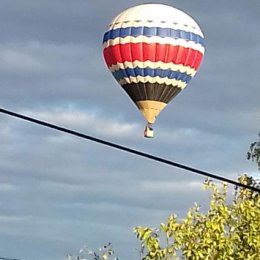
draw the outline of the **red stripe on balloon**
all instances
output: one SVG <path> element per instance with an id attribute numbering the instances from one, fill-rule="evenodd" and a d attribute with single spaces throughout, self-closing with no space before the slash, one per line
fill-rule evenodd
<path id="1" fill-rule="evenodd" d="M 168 44 L 164 44 L 154 43 L 150 44 L 146 43 L 127 43 L 125 44 L 119 44 L 107 47 L 103 51 L 104 57 L 107 64 L 109 66 L 127 61 L 130 62 L 136 61 L 136 60 L 141 62 L 145 61 L 149 61 L 154 62 L 161 61 L 165 63 L 169 63 L 171 62 L 175 64 L 181 64 L 185 66 L 188 66 L 196 70 L 199 66 L 203 56 L 204 55 L 200 52 L 191 48 L 186 48 L 182 46 L 175 46 Z"/>

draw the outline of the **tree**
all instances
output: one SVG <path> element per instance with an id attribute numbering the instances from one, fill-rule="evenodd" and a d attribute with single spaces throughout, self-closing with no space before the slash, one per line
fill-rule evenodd
<path id="1" fill-rule="evenodd" d="M 141 227 L 135 227 L 134 231 L 141 243 L 141 248 L 140 253 L 142 260 L 245 260 L 255 260 L 259 259 L 260 251 L 260 193 L 249 189 L 239 187 L 235 187 L 232 203 L 227 203 L 227 184 L 223 182 L 220 188 L 210 180 L 204 181 L 204 188 L 211 190 L 211 197 L 208 211 L 205 213 L 200 212 L 200 207 L 196 204 L 188 210 L 185 218 L 181 220 L 175 215 L 170 215 L 166 221 L 157 228 Z M 95 251 L 90 250 L 86 247 L 82 248 L 76 256 L 69 254 L 65 258 L 69 260 L 107 260 L 111 259 L 118 260 L 114 255 L 111 243 L 109 243 Z M 258 168 L 260 171 L 260 140 L 251 144 L 250 149 L 247 155 L 250 160 L 257 163 Z M 259 183 L 251 177 L 246 175 L 243 175 L 238 178 L 239 182 L 249 186 L 259 187 Z"/>
<path id="2" fill-rule="evenodd" d="M 101 247 L 97 250 L 93 250 L 88 248 L 87 246 L 83 246 L 76 255 L 71 254 L 67 254 L 65 258 L 67 260 L 119 260 L 118 257 L 114 257 L 114 251 L 111 243 L 109 241 L 109 243 Z"/>
<path id="3" fill-rule="evenodd" d="M 145 227 L 136 227 L 134 231 L 141 243 L 142 260 L 165 260 L 167 259 L 178 260 L 184 259 L 189 260 L 254 260 L 259 259 L 260 251 L 260 234 L 259 230 L 260 224 L 260 197 L 258 192 L 254 192 L 248 189 L 238 188 L 234 194 L 233 202 L 230 204 L 226 204 L 227 186 L 224 182 L 220 190 L 212 181 L 206 180 L 203 187 L 211 190 L 211 198 L 208 212 L 204 214 L 200 212 L 200 207 L 197 205 L 188 210 L 186 217 L 182 220 L 178 220 L 176 215 L 169 216 L 165 223 L 162 223 L 158 229 L 154 229 Z M 246 175 L 239 177 L 239 181 L 248 185 L 249 178 Z"/>
<path id="4" fill-rule="evenodd" d="M 232 203 L 228 204 L 226 201 L 227 191 L 227 184 L 223 183 L 220 190 L 211 180 L 204 181 L 204 187 L 211 190 L 211 198 L 208 211 L 204 214 L 200 212 L 200 207 L 196 204 L 190 209 L 189 209 L 185 218 L 180 221 L 176 215 L 170 215 L 167 220 L 156 229 L 145 227 L 135 227 L 134 231 L 141 242 L 141 255 L 143 260 L 179 260 L 183 259 L 188 260 L 254 260 L 259 259 L 260 251 L 260 193 L 236 186 Z M 247 159 L 251 160 L 257 164 L 260 171 L 260 140 L 251 144 L 247 155 Z M 251 177 L 246 175 L 239 176 L 238 181 L 249 186 L 253 186 L 259 188 L 259 183 Z"/>
<path id="5" fill-rule="evenodd" d="M 259 171 L 260 169 L 260 140 L 259 140 L 255 142 L 253 142 L 250 146 L 250 148 L 247 154 L 247 159 L 250 160 L 251 160 L 257 163 Z M 259 134 L 259 139 L 260 137 L 260 132 Z"/>

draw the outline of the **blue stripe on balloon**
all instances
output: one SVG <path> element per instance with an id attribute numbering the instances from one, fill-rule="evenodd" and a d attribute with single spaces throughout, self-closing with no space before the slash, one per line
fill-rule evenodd
<path id="1" fill-rule="evenodd" d="M 150 68 L 140 68 L 138 67 L 133 69 L 131 68 L 121 69 L 114 72 L 113 71 L 113 76 L 114 76 L 116 80 L 118 80 L 132 76 L 133 77 L 141 76 L 142 77 L 148 76 L 155 77 L 166 78 L 179 80 L 188 83 L 192 78 L 193 77 L 189 75 L 178 71 L 166 70 L 158 68 L 154 69 Z"/>
<path id="2" fill-rule="evenodd" d="M 121 28 L 113 29 L 109 31 L 104 34 L 103 43 L 111 39 L 114 39 L 119 37 L 123 38 L 126 37 L 131 36 L 135 37 L 143 35 L 149 37 L 156 36 L 165 37 L 169 37 L 177 39 L 183 39 L 188 41 L 192 41 L 196 43 L 198 43 L 204 46 L 204 38 L 197 34 L 191 32 L 187 32 L 182 30 L 176 30 L 171 28 L 149 27 L 127 27 L 125 28 Z"/>

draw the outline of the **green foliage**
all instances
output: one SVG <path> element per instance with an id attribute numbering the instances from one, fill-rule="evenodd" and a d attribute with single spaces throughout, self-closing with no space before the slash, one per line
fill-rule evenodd
<path id="1" fill-rule="evenodd" d="M 260 139 L 259 141 L 253 142 L 250 146 L 250 148 L 247 154 L 247 159 L 250 160 L 251 160 L 257 163 L 259 171 L 260 169 Z M 259 136 L 260 138 L 260 134 L 259 132 Z"/>
<path id="2" fill-rule="evenodd" d="M 103 246 L 97 250 L 92 250 L 85 246 L 79 250 L 78 254 L 75 255 L 69 254 L 66 255 L 65 259 L 70 260 L 113 260 L 119 260 L 118 258 L 113 256 L 114 255 L 114 251 L 112 247 L 112 245 L 109 241 L 109 243 Z"/>
<path id="3" fill-rule="evenodd" d="M 165 223 L 162 223 L 158 229 L 154 229 L 143 227 L 136 227 L 134 231 L 141 242 L 142 259 L 145 260 L 205 260 L 257 260 L 260 254 L 260 198 L 259 193 L 243 188 L 237 188 L 234 194 L 233 203 L 226 204 L 227 186 L 224 182 L 220 189 L 212 182 L 208 180 L 204 182 L 204 187 L 211 190 L 211 198 L 208 211 L 204 214 L 200 212 L 199 206 L 195 204 L 191 209 L 189 209 L 185 218 L 179 221 L 175 215 L 169 216 Z M 237 180 L 245 184 L 249 184 L 249 180 L 248 176 L 244 175 Z"/>

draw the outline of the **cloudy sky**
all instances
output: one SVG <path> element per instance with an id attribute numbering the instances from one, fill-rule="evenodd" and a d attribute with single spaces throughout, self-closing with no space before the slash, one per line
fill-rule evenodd
<path id="1" fill-rule="evenodd" d="M 203 29 L 206 40 L 206 54 L 199 72 L 188 87 L 171 102 L 156 121 L 154 139 L 143 139 L 142 134 L 145 121 L 127 96 L 118 86 L 104 65 L 101 50 L 102 37 L 107 25 L 116 14 L 127 8 L 144 2 L 136 0 L 0 0 L 0 107 L 7 109 L 69 128 L 110 141 L 234 179 L 242 172 L 255 173 L 256 166 L 246 160 L 246 153 L 250 143 L 256 139 L 260 128 L 260 95 L 259 80 L 260 36 L 258 32 L 260 23 L 260 0 L 202 1 L 162 0 L 161 3 L 172 5 L 185 11 L 196 19 Z M 200 189 L 204 178 L 120 151 L 0 114 L 0 257 L 9 257 L 30 260 L 44 260 L 63 259 L 66 253 L 75 252 L 85 244 L 94 249 L 109 241 L 113 243 L 118 256 L 123 260 L 138 259 L 138 243 L 132 231 L 133 227 L 139 225 L 157 226 L 171 213 L 177 213 L 180 217 L 195 201 L 206 206 L 208 193 Z"/>

